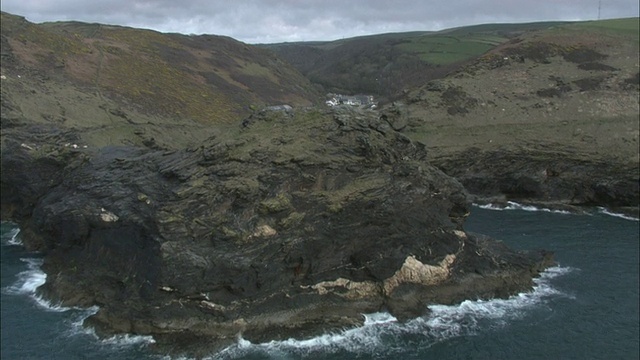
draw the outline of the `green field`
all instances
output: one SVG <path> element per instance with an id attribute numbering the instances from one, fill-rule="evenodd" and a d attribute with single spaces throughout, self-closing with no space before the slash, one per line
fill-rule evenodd
<path id="1" fill-rule="evenodd" d="M 421 60 L 430 64 L 437 65 L 444 65 L 462 61 L 476 57 L 488 51 L 494 47 L 508 40 L 508 38 L 496 35 L 472 34 L 459 36 L 447 35 L 438 35 L 434 34 L 413 38 L 396 46 L 401 52 L 408 53 L 417 56 Z"/>
<path id="2" fill-rule="evenodd" d="M 566 26 L 567 29 L 575 28 L 577 30 L 585 30 L 589 31 L 600 30 L 606 33 L 610 33 L 613 35 L 624 35 L 636 40 L 637 42 L 640 37 L 640 18 L 624 18 L 622 19 L 613 19 L 582 22 L 576 23 Z"/>
<path id="3" fill-rule="evenodd" d="M 567 24 L 567 22 L 536 22 L 538 23 L 514 24 L 485 24 L 449 29 L 416 37 L 406 38 L 404 42 L 395 46 L 399 51 L 417 56 L 420 60 L 433 65 L 446 65 L 475 58 L 510 39 L 527 32 L 550 28 Z"/>
<path id="4" fill-rule="evenodd" d="M 513 39 L 528 40 L 533 33 L 543 34 L 554 36 L 559 35 L 566 40 L 586 34 L 607 35 L 638 42 L 638 18 L 575 22 L 565 21 L 522 23 L 483 24 L 436 31 L 421 31 L 372 35 L 326 42 L 270 44 L 261 45 L 276 53 L 299 70 L 313 82 L 322 86 L 328 91 L 351 93 L 365 93 L 379 96 L 390 97 L 402 90 L 423 84 L 434 79 L 440 78 L 466 63 L 480 57 Z"/>

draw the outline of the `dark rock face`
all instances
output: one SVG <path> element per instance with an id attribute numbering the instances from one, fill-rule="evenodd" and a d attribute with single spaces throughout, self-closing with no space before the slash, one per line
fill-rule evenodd
<path id="1" fill-rule="evenodd" d="M 640 200 L 639 178 L 636 165 L 581 159 L 561 151 L 547 151 L 527 150 L 516 151 L 510 150 L 481 151 L 477 149 L 470 150 L 438 159 L 432 162 L 447 173 L 460 181 L 469 192 L 480 198 L 496 199 L 501 198 L 524 202 L 560 204 L 580 206 L 637 207 Z"/>
<path id="2" fill-rule="evenodd" d="M 402 320 L 422 315 L 430 303 L 454 303 L 469 298 L 505 296 L 531 287 L 531 278 L 553 262 L 547 252 L 518 253 L 508 249 L 498 242 L 462 231 L 462 224 L 469 211 L 467 194 L 460 183 L 427 163 L 425 145 L 413 142 L 393 129 L 399 120 L 380 119 L 378 113 L 343 109 L 329 115 L 313 110 L 255 116 L 225 135 L 210 139 L 197 148 L 174 151 L 158 151 L 130 147 L 42 150 L 53 145 L 35 144 L 26 148 L 18 142 L 5 141 L 2 150 L 2 217 L 15 219 L 24 230 L 26 246 L 46 252 L 44 269 L 49 276 L 42 292 L 69 305 L 99 305 L 101 310 L 87 321 L 101 333 L 129 332 L 154 335 L 161 350 L 201 355 L 234 342 L 238 333 L 248 340 L 258 341 L 315 335 L 324 331 L 363 323 L 362 314 L 386 309 Z"/>

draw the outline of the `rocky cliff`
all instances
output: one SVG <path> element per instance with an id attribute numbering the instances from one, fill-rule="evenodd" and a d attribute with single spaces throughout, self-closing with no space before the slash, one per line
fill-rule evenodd
<path id="1" fill-rule="evenodd" d="M 406 107 L 390 107 L 388 111 L 403 119 L 405 135 L 428 144 L 432 163 L 459 180 L 478 200 L 553 203 L 560 205 L 627 207 L 636 217 L 639 200 L 639 137 L 638 18 L 576 23 L 525 34 L 499 46 L 442 79 L 431 81 L 405 95 L 404 100 Z"/>
<path id="2" fill-rule="evenodd" d="M 192 37 L 93 24 L 68 23 L 32 24 L 19 17 L 2 13 L 2 86 L 0 107 L 2 133 L 1 218 L 19 223 L 26 247 L 43 252 L 47 283 L 39 290 L 44 296 L 69 306 L 99 305 L 100 310 L 86 322 L 100 334 L 129 333 L 153 335 L 159 352 L 204 355 L 235 342 L 240 335 L 253 342 L 307 336 L 363 323 L 363 313 L 388 310 L 401 321 L 424 314 L 432 303 L 452 304 L 466 299 L 501 297 L 531 288 L 532 278 L 552 263 L 550 252 L 514 252 L 495 240 L 465 232 L 462 226 L 471 202 L 464 185 L 475 192 L 477 188 L 462 175 L 459 181 L 443 173 L 471 169 L 473 165 L 442 151 L 436 138 L 421 138 L 420 128 L 431 118 L 420 113 L 433 100 L 424 94 L 438 94 L 454 103 L 434 106 L 431 115 L 465 101 L 452 83 L 407 93 L 410 108 L 390 107 L 380 112 L 350 108 L 322 109 L 307 107 L 317 97 L 313 86 L 297 72 L 270 53 L 230 39 L 211 36 Z M 544 165 L 545 176 L 562 178 L 562 167 Z M 260 108 L 284 102 L 290 106 Z"/>
<path id="3" fill-rule="evenodd" d="M 394 123 L 376 113 L 345 109 L 329 113 L 300 107 L 294 111 L 261 111 L 195 146 L 180 150 L 157 150 L 133 146 L 81 147 L 65 146 L 65 142 L 79 135 L 66 131 L 38 133 L 38 127 L 22 136 L 5 137 L 2 152 L 2 218 L 19 222 L 26 246 L 45 253 L 44 271 L 49 275 L 41 293 L 66 305 L 100 305 L 100 311 L 86 321 L 101 334 L 129 333 L 154 335 L 158 351 L 202 355 L 236 342 L 238 334 L 253 342 L 306 336 L 363 323 L 363 313 L 387 310 L 401 320 L 423 315 L 432 303 L 452 304 L 466 299 L 504 296 L 530 288 L 532 278 L 552 262 L 549 252 L 514 252 L 495 240 L 464 232 L 462 225 L 470 209 L 467 194 L 460 183 L 429 164 L 425 145 L 411 140 L 393 128 Z"/>

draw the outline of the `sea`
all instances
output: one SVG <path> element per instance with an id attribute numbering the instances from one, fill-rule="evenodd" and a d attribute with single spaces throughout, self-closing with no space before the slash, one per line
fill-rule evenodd
<path id="1" fill-rule="evenodd" d="M 235 345 L 211 355 L 209 359 L 486 359 L 639 359 L 639 219 L 597 208 L 577 214 L 510 203 L 501 207 L 490 205 L 474 206 L 465 226 L 466 230 L 489 235 L 517 249 L 545 249 L 553 251 L 558 264 L 541 274 L 532 290 L 515 295 L 507 299 L 471 300 L 452 306 L 432 304 L 430 315 L 401 323 L 387 313 L 362 314 L 366 320 L 362 327 L 338 330 L 315 338 L 255 343 L 239 338 Z M 154 354 L 149 349 L 153 337 L 125 334 L 105 339 L 98 338 L 91 328 L 82 327 L 83 320 L 98 309 L 64 308 L 38 297 L 35 290 L 46 281 L 46 275 L 41 271 L 42 257 L 36 253 L 26 251 L 22 245 L 19 230 L 14 223 L 2 222 L 1 230 L 1 359 L 172 359 L 168 355 Z"/>

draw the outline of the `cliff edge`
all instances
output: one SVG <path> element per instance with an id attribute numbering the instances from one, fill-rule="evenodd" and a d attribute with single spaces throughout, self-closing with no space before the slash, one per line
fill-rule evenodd
<path id="1" fill-rule="evenodd" d="M 388 311 L 401 321 L 425 314 L 430 303 L 451 304 L 467 299 L 505 296 L 531 288 L 532 278 L 552 263 L 550 252 L 514 252 L 495 240 L 464 232 L 462 225 L 469 212 L 469 201 L 462 185 L 425 161 L 426 147 L 394 130 L 377 112 L 340 109 L 330 112 L 302 109 L 257 112 L 234 127 L 191 148 L 167 151 L 136 147 L 77 148 L 58 143 L 73 134 L 62 132 L 30 145 L 6 138 L 2 151 L 2 218 L 18 221 L 27 247 L 44 252 L 47 283 L 39 290 L 46 296 L 65 305 L 100 306 L 99 312 L 86 321 L 100 334 L 129 333 L 154 335 L 158 351 L 203 355 L 237 341 L 238 335 L 253 342 L 311 336 L 329 330 L 362 324 L 364 312 Z"/>

